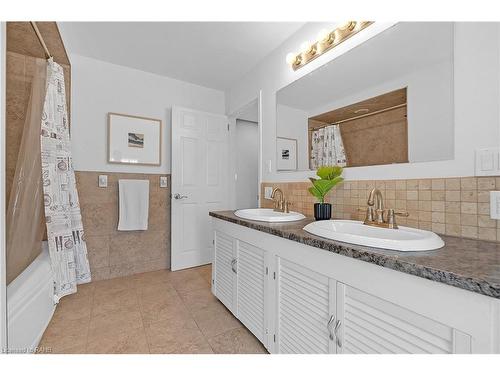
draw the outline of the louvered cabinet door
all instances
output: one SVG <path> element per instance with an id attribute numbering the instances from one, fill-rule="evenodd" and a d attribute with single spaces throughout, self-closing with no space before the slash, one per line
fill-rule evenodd
<path id="1" fill-rule="evenodd" d="M 237 240 L 237 293 L 237 304 L 236 317 L 262 342 L 264 342 L 265 332 L 265 252 L 261 249 L 242 241 Z"/>
<path id="2" fill-rule="evenodd" d="M 345 353 L 471 353 L 471 336 L 397 305 L 344 284 L 338 282 L 337 291 L 337 317 L 340 323 L 337 335 L 338 348 L 336 352 Z"/>
<path id="3" fill-rule="evenodd" d="M 281 258 L 277 258 L 276 288 L 277 292 L 276 323 L 275 322 L 276 336 L 275 352 L 282 353 L 308 353 L 312 354 L 331 353 L 335 352 L 335 345 L 329 336 L 328 323 L 332 316 L 335 304 L 335 282 L 327 277 L 304 267 Z"/>
<path id="4" fill-rule="evenodd" d="M 214 294 L 230 311 L 234 313 L 235 301 L 235 273 L 234 262 L 235 256 L 234 252 L 235 240 L 231 237 L 218 231 L 215 231 L 214 242 L 215 253 L 214 272 Z"/>

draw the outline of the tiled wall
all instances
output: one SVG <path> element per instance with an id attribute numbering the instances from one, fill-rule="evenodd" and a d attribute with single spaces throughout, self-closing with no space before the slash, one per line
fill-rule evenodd
<path id="1" fill-rule="evenodd" d="M 170 268 L 170 179 L 167 188 L 159 188 L 159 181 L 160 175 L 99 172 L 81 172 L 76 172 L 78 191 L 93 280 L 106 279 L 144 272 Z M 149 202 L 149 217 L 148 230 L 127 232 L 117 231 L 118 213 L 118 179 L 146 179 L 150 180 Z M 101 173 L 108 175 L 108 188 L 98 188 L 98 177 Z"/>
<path id="2" fill-rule="evenodd" d="M 399 224 L 432 231 L 442 234 L 495 241 L 500 241 L 500 220 L 489 219 L 489 192 L 493 190 L 500 190 L 500 177 L 467 177 L 465 178 L 428 179 L 398 180 L 358 181 L 345 181 L 333 189 L 329 194 L 326 201 L 333 204 L 333 217 L 340 219 L 363 219 L 365 211 L 357 208 L 366 208 L 368 195 L 371 189 L 376 187 L 380 189 L 383 195 L 386 208 L 393 208 L 406 211 L 411 215 L 407 218 L 396 218 Z M 311 186 L 311 182 L 272 183 L 264 182 L 262 188 L 269 186 L 279 187 L 284 191 L 285 197 L 293 203 L 291 209 L 301 212 L 307 216 L 313 216 L 313 206 L 315 199 L 306 189 Z M 272 207 L 272 201 L 263 199 L 262 207 Z"/>

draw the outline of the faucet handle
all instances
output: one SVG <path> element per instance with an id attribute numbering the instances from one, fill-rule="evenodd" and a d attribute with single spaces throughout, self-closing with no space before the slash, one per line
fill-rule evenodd
<path id="1" fill-rule="evenodd" d="M 358 208 L 358 211 L 362 211 L 366 212 L 365 221 L 366 222 L 370 222 L 374 221 L 374 210 L 373 205 L 369 205 L 365 208 Z"/>
<path id="2" fill-rule="evenodd" d="M 293 205 L 293 203 L 289 201 L 285 201 L 284 204 L 284 211 L 285 213 L 289 213 L 290 211 L 289 212 L 289 207 Z"/>
<path id="3" fill-rule="evenodd" d="M 409 217 L 409 213 L 405 211 L 396 211 L 393 209 L 387 209 L 387 217 L 386 222 L 390 228 L 394 229 L 398 229 L 398 225 L 397 227 L 395 216 Z"/>

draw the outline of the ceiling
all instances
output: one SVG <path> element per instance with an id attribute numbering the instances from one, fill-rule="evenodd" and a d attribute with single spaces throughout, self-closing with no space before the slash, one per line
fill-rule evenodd
<path id="1" fill-rule="evenodd" d="M 298 22 L 59 22 L 58 24 L 64 43 L 69 54 L 77 54 L 189 82 L 207 87 L 223 90 L 228 88 L 248 72 L 264 58 L 305 24 Z"/>

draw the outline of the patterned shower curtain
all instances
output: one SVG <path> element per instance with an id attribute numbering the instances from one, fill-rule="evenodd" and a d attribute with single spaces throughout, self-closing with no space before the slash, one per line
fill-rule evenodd
<path id="1" fill-rule="evenodd" d="M 346 156 L 339 125 L 335 124 L 313 131 L 311 139 L 312 144 L 310 165 L 311 169 L 316 169 L 322 166 L 329 165 L 336 165 L 344 167 L 346 166 Z"/>
<path id="2" fill-rule="evenodd" d="M 49 59 L 47 65 L 47 84 L 41 124 L 41 155 L 44 201 L 48 241 L 55 286 L 55 303 L 63 296 L 76 292 L 78 284 L 86 283 L 91 281 L 91 276 L 86 247 L 74 172 L 72 163 L 65 93 L 64 74 L 61 66 Z"/>

